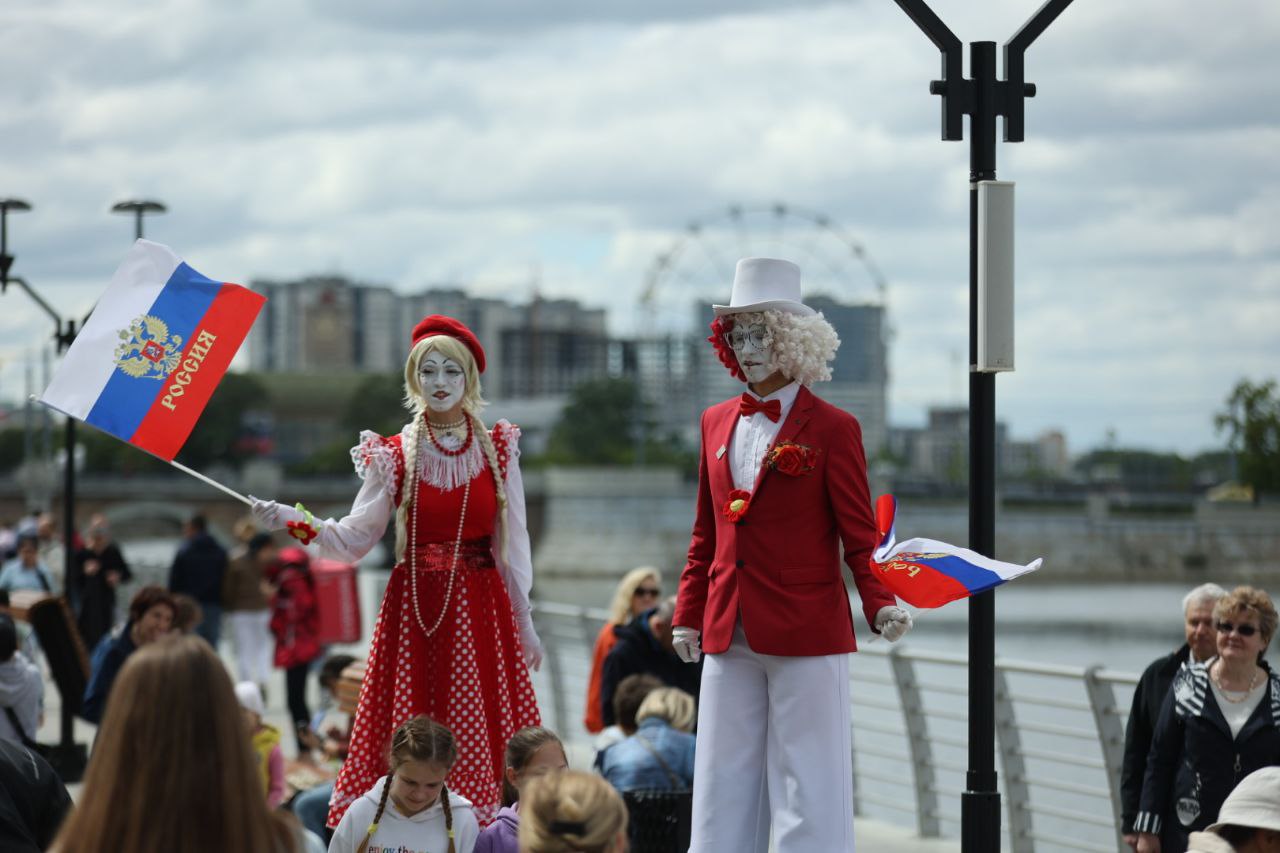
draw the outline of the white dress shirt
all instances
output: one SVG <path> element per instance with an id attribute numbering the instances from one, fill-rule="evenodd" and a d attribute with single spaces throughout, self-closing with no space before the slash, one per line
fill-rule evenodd
<path id="1" fill-rule="evenodd" d="M 739 416 L 730 441 L 729 460 L 735 488 L 749 491 L 753 489 L 765 454 L 778 435 L 796 399 L 800 385 L 794 381 L 763 398 L 748 389 L 746 393 L 763 402 L 778 400 L 781 406 L 781 413 L 777 422 L 772 421 L 761 411 L 748 416 Z"/>

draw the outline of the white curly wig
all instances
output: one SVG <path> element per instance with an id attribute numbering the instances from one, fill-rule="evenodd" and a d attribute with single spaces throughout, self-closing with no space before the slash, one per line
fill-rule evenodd
<path id="1" fill-rule="evenodd" d="M 806 386 L 831 379 L 830 364 L 840 344 L 836 331 L 821 313 L 805 316 L 781 311 L 769 310 L 761 312 L 744 312 L 731 315 L 734 325 L 749 325 L 762 322 L 768 330 L 778 368 L 785 376 Z"/>

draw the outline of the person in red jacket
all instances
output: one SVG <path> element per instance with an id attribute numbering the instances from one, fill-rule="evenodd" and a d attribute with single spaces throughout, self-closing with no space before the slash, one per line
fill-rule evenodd
<path id="1" fill-rule="evenodd" d="M 859 421 L 813 394 L 807 386 L 830 378 L 829 364 L 840 341 L 828 321 L 800 301 L 800 268 L 785 260 L 750 258 L 738 262 L 729 306 L 716 306 L 710 339 L 726 367 L 748 385 L 748 393 L 708 408 L 703 414 L 697 509 L 687 563 L 680 580 L 673 632 L 673 648 L 689 663 L 705 654 L 697 734 L 691 853 L 767 850 L 771 822 L 776 853 L 853 851 L 853 804 L 847 655 L 856 649 L 851 609 L 840 567 L 841 547 L 872 631 L 893 642 L 911 628 L 911 618 L 868 565 L 876 536 Z"/>
<path id="2" fill-rule="evenodd" d="M 301 547 L 289 547 L 281 550 L 275 564 L 269 567 L 264 576 L 264 587 L 271 600 L 270 629 L 276 640 L 274 664 L 285 670 L 287 702 L 297 738 L 299 754 L 305 749 L 304 733 L 309 733 L 310 715 L 305 696 L 306 678 L 310 664 L 321 654 L 318 639 L 318 615 L 313 578 L 309 568 L 309 557 Z"/>

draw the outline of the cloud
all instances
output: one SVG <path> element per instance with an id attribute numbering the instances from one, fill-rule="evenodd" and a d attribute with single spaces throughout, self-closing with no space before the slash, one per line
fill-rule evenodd
<path id="1" fill-rule="evenodd" d="M 950 401 L 966 389 L 968 144 L 938 140 L 939 100 L 926 91 L 938 71 L 938 53 L 894 5 L 755 2 L 690 4 L 476 3 L 435 8 L 421 4 L 173 0 L 21 3 L 0 31 L 1 190 L 31 200 L 37 209 L 9 222 L 16 269 L 68 314 L 88 309 L 124 251 L 133 223 L 106 212 L 121 197 L 159 197 L 171 212 L 148 220 L 148 235 L 171 245 L 203 272 L 240 280 L 334 271 L 405 290 L 454 281 L 488 294 L 572 296 L 610 309 L 614 326 L 627 331 L 654 315 L 636 309 L 659 255 L 678 251 L 680 261 L 657 282 L 658 322 L 686 322 L 690 298 L 726 287 L 735 255 L 768 252 L 800 257 L 812 282 L 856 299 L 874 293 L 873 277 L 849 247 L 857 242 L 884 276 L 893 328 L 891 406 L 896 420 L 921 422 L 931 402 Z M 1071 6 L 1027 53 L 1028 76 L 1041 90 L 1027 105 L 1027 142 L 999 147 L 999 176 L 1018 181 L 1018 373 L 999 377 L 999 413 L 1019 436 L 1057 425 L 1081 448 L 1115 426 L 1121 437 L 1189 451 L 1215 443 L 1208 418 L 1239 375 L 1264 375 L 1280 362 L 1280 238 L 1276 234 L 1280 116 L 1268 73 L 1280 7 L 1250 1 L 1212 26 L 1153 0 Z M 0 396 L 14 397 L 24 351 L 38 346 L 43 320 L 12 291 L 0 316 Z M 1030 13 L 1023 2 L 976 4 L 938 0 L 933 5 L 961 38 L 1006 40 Z M 732 204 L 752 211 L 741 226 L 727 213 Z M 816 225 L 811 214 L 829 217 L 839 237 Z"/>

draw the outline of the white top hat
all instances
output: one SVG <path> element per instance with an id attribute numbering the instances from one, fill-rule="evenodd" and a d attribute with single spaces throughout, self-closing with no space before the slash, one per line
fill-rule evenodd
<path id="1" fill-rule="evenodd" d="M 1207 827 L 1207 831 L 1212 832 L 1225 825 L 1231 825 L 1280 831 L 1280 767 L 1273 766 L 1257 770 L 1245 777 L 1227 797 L 1220 809 L 1216 823 Z"/>
<path id="2" fill-rule="evenodd" d="M 716 316 L 738 313 L 772 310 L 807 316 L 817 313 L 801 302 L 800 268 L 790 261 L 764 258 L 744 258 L 737 262 L 729 305 L 712 305 Z"/>

